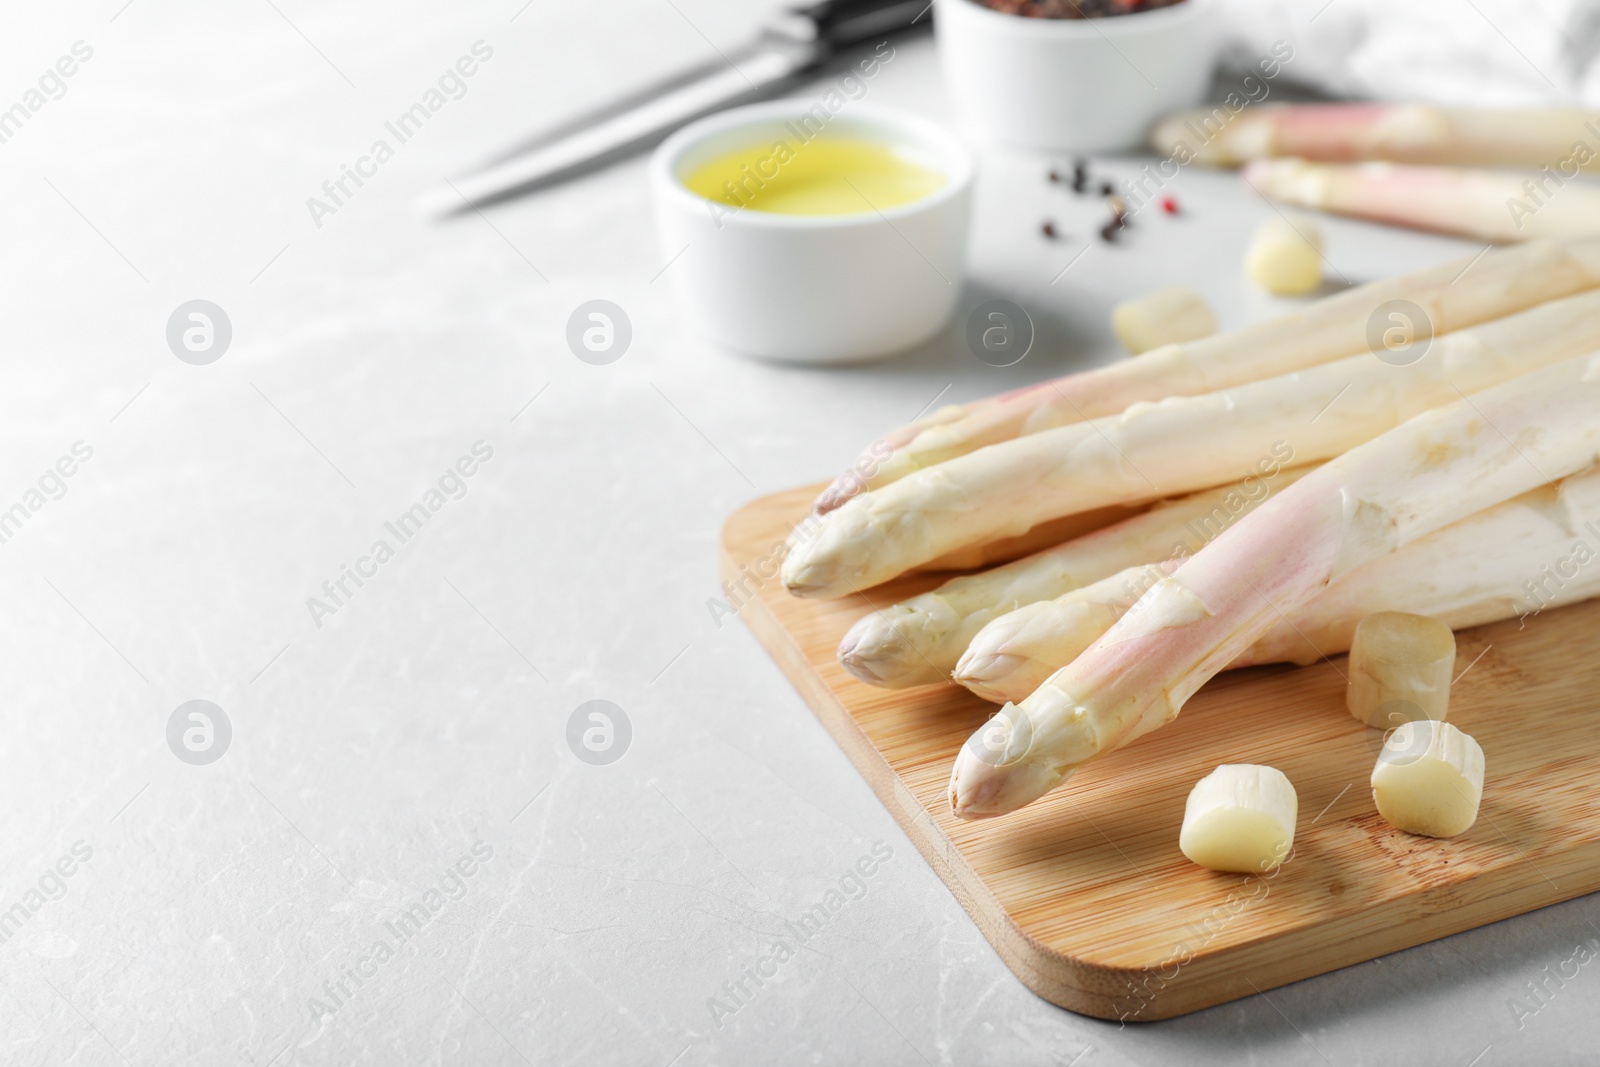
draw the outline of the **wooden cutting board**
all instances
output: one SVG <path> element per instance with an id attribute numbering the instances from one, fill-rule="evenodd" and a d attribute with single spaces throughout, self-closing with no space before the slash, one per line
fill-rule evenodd
<path id="1" fill-rule="evenodd" d="M 1067 785 L 1011 817 L 966 824 L 951 816 L 945 792 L 954 754 L 995 708 L 953 685 L 891 691 L 857 682 L 834 659 L 837 641 L 860 614 L 938 585 L 941 577 L 911 577 L 841 601 L 790 598 L 776 575 L 789 525 L 804 515 L 819 486 L 758 499 L 730 517 L 722 533 L 722 565 L 729 600 L 1022 983 L 1054 1004 L 1096 1017 L 1140 1021 L 1181 1015 L 1600 889 L 1600 601 L 1545 613 L 1521 628 L 1516 620 L 1461 632 L 1450 719 L 1481 742 L 1488 766 L 1480 818 L 1466 834 L 1446 842 L 1407 835 L 1384 824 L 1373 807 L 1368 780 L 1382 739 L 1344 711 L 1344 657 L 1303 668 L 1268 667 L 1225 673 L 1192 698 L 1176 722 L 1082 769 Z M 1202 869 L 1184 859 L 1176 842 L 1188 790 L 1220 763 L 1272 764 L 1289 776 L 1299 794 L 1299 820 L 1293 857 L 1272 876 L 1224 875 Z"/>

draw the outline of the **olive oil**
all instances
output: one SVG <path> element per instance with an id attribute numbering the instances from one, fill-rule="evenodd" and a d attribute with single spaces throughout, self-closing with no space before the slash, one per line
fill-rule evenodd
<path id="1" fill-rule="evenodd" d="M 748 145 L 716 157 L 694 169 L 683 180 L 688 190 L 730 210 L 742 208 L 776 214 L 814 216 L 846 215 L 883 210 L 910 203 L 934 193 L 945 184 L 945 175 L 920 163 L 889 144 L 866 139 L 838 137 L 819 137 L 794 144 L 783 140 Z"/>

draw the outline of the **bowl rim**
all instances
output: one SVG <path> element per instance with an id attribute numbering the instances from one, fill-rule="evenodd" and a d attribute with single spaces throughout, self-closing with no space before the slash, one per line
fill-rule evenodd
<path id="1" fill-rule="evenodd" d="M 987 28 L 1001 32 L 1076 40 L 1123 36 L 1167 30 L 1202 17 L 1213 5 L 1213 0 L 1185 0 L 1167 7 L 1121 15 L 1080 19 L 1056 19 L 1034 18 L 996 11 L 975 0 L 937 0 L 937 11 L 956 8 L 963 9 L 963 16 L 987 23 Z"/>
<path id="2" fill-rule="evenodd" d="M 721 224 L 782 229 L 837 229 L 863 227 L 913 217 L 936 208 L 968 193 L 977 167 L 973 152 L 959 136 L 930 119 L 889 106 L 849 103 L 833 116 L 890 131 L 885 140 L 893 142 L 895 132 L 903 132 L 907 141 L 932 149 L 947 180 L 940 188 L 916 200 L 882 210 L 876 208 L 843 215 L 791 215 L 740 208 L 731 210 Z M 652 154 L 649 165 L 651 180 L 658 193 L 674 205 L 703 212 L 707 205 L 718 203 L 689 190 L 678 177 L 677 164 L 688 151 L 710 138 L 745 126 L 755 127 L 777 120 L 807 115 L 818 103 L 806 98 L 796 97 L 745 105 L 720 111 L 689 123 L 669 136 Z"/>

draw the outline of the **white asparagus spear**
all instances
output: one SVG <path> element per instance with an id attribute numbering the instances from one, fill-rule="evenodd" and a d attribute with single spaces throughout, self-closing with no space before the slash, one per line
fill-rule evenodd
<path id="1" fill-rule="evenodd" d="M 1322 299 L 1281 318 L 1181 345 L 1167 346 L 1107 366 L 1051 380 L 966 405 L 944 406 L 917 423 L 892 431 L 874 444 L 817 499 L 815 510 L 825 514 L 860 492 L 884 486 L 915 471 L 1027 433 L 1120 412 L 1133 403 L 1203 393 L 1315 365 L 1365 350 L 1368 318 L 1374 308 L 1390 300 L 1408 300 L 1420 306 L 1440 334 L 1515 313 L 1536 304 L 1600 286 L 1600 238 L 1587 237 L 1495 250 L 1475 261 L 1468 257 L 1398 278 L 1375 282 Z"/>
<path id="2" fill-rule="evenodd" d="M 1177 552 L 1194 553 L 1266 498 L 1301 477 L 1306 470 L 1282 470 L 1274 462 L 1240 482 L 1157 505 L 1145 513 L 989 571 L 955 578 L 933 590 L 865 616 L 853 625 L 841 642 L 837 653 L 843 666 L 860 680 L 894 689 L 946 682 L 963 650 L 988 621 L 1023 605 L 1054 597 L 1143 561 L 1165 558 Z"/>
<path id="3" fill-rule="evenodd" d="M 1306 664 L 1348 650 L 1358 621 L 1381 611 L 1412 611 L 1438 619 L 1456 631 L 1509 618 L 1529 618 L 1545 610 L 1600 596 L 1600 471 L 1588 471 L 1539 488 L 1445 528 L 1393 554 L 1363 566 L 1319 594 L 1302 611 L 1290 613 L 1295 625 L 1278 624 L 1237 658 L 1234 667 L 1279 662 Z"/>
<path id="4" fill-rule="evenodd" d="M 1428 616 L 1456 630 L 1521 616 L 1600 595 L 1600 564 L 1581 566 L 1582 560 L 1600 560 L 1600 471 L 1589 471 L 1531 491 L 1461 520 L 1355 570 L 1282 619 L 1231 663 L 1230 668 L 1277 662 L 1305 664 L 1350 650 L 1356 624 L 1375 613 L 1401 611 Z M 1182 564 L 1178 558 L 1159 564 L 1134 567 L 1075 591 L 994 618 L 974 637 L 955 670 L 955 680 L 986 700 L 1020 702 L 1091 646 L 1150 588 Z"/>
<path id="5" fill-rule="evenodd" d="M 804 541 L 793 546 L 783 565 L 783 580 L 792 593 L 829 597 L 866 589 L 958 548 L 1012 535 L 1052 518 L 1092 508 L 1176 495 L 1228 480 L 1269 454 L 1282 462 L 1305 463 L 1334 456 L 1426 410 L 1529 370 L 1600 347 L 1600 291 L 1571 297 L 1433 340 L 1430 345 L 1377 357 L 1370 353 L 1214 393 L 1133 406 L 1122 414 L 1023 437 L 954 459 L 852 500 L 819 519 Z"/>
<path id="6" fill-rule="evenodd" d="M 1406 163 L 1539 168 L 1545 167 L 1600 168 L 1600 154 L 1574 151 L 1577 144 L 1593 145 L 1600 136 L 1600 112 L 1571 108 L 1485 110 L 1412 104 L 1362 104 L 1301 104 L 1253 106 L 1231 116 L 1219 109 L 1180 112 L 1160 121 L 1151 133 L 1151 144 L 1157 151 L 1175 156 L 1181 161 L 1230 166 L 1261 158 L 1294 157 L 1333 162 L 1387 160 Z"/>
<path id="7" fill-rule="evenodd" d="M 1062 517 L 1033 527 L 1020 536 L 1002 539 L 968 547 L 919 565 L 918 571 L 941 571 L 974 570 L 996 564 L 1011 562 L 1094 532 L 1145 512 L 1149 508 L 1143 505 L 1102 508 Z"/>
<path id="8" fill-rule="evenodd" d="M 1595 464 L 1600 457 L 1600 352 L 1544 368 L 1417 417 L 1329 462 L 1264 504 L 1154 587 L 1102 638 L 1020 704 L 1007 704 L 958 754 L 950 784 L 951 806 L 963 819 L 996 816 L 1018 809 L 1056 786 L 1083 762 L 1127 743 L 1171 720 L 1192 694 L 1289 613 L 1356 568 L 1468 515 Z"/>
<path id="9" fill-rule="evenodd" d="M 1049 600 L 1032 603 L 993 618 L 971 640 L 953 670 L 953 680 L 984 699 L 999 703 L 1023 701 L 1058 670 L 1068 665 L 1112 627 L 1143 594 L 1182 565 L 1182 557 L 1135 566 Z"/>
<path id="10" fill-rule="evenodd" d="M 1298 206 L 1399 225 L 1464 236 L 1495 243 L 1511 243 L 1553 236 L 1600 233 L 1600 189 L 1584 182 L 1491 171 L 1368 163 L 1349 165 L 1321 164 L 1289 159 L 1256 161 L 1245 168 L 1244 178 L 1266 196 Z"/>

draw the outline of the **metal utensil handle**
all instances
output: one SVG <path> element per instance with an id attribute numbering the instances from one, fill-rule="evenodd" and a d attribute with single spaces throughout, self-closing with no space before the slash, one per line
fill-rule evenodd
<path id="1" fill-rule="evenodd" d="M 832 49 L 847 47 L 873 38 L 902 33 L 925 20 L 931 21 L 932 0 L 822 0 L 817 3 L 796 7 L 792 12 L 811 21 L 817 28 L 819 38 Z"/>

